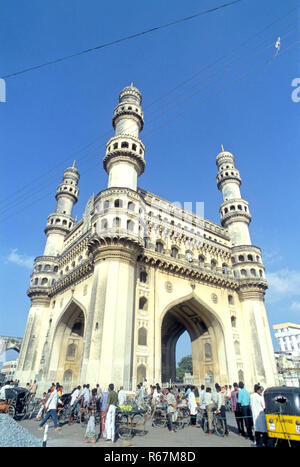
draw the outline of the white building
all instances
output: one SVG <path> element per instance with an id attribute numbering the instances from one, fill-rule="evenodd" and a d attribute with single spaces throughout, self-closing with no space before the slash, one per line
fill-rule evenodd
<path id="1" fill-rule="evenodd" d="M 18 362 L 18 360 L 15 360 L 13 361 L 4 362 L 2 365 L 1 372 L 4 376 L 5 374 L 5 380 L 13 380 L 17 366 Z"/>
<path id="2" fill-rule="evenodd" d="M 287 352 L 295 356 L 300 356 L 300 325 L 291 323 L 283 323 L 281 324 L 273 325 L 275 332 L 275 336 L 278 340 L 281 352 Z"/>

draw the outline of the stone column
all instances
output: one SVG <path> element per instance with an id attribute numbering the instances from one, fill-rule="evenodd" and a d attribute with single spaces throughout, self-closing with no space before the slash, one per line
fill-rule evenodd
<path id="1" fill-rule="evenodd" d="M 50 300 L 48 296 L 40 296 L 31 297 L 32 304 L 29 314 L 24 338 L 20 354 L 16 378 L 20 380 L 21 384 L 25 384 L 28 382 L 33 381 L 39 370 L 39 364 L 41 356 L 42 346 L 41 331 L 42 333 L 42 324 L 45 312 L 48 312 Z"/>
<path id="2" fill-rule="evenodd" d="M 246 330 L 249 337 L 246 347 L 247 355 L 249 355 L 249 362 L 252 368 L 252 374 L 248 376 L 247 384 L 252 388 L 255 383 L 259 382 L 264 386 L 274 386 L 276 383 L 276 368 L 274 352 L 264 302 L 264 291 L 254 287 L 252 288 L 244 288 L 240 293 L 240 299 L 242 303 L 242 308 L 244 321 L 243 323 Z"/>
<path id="3" fill-rule="evenodd" d="M 133 341 L 135 305 L 136 275 L 136 262 L 138 250 L 138 246 L 127 240 L 112 241 L 103 239 L 90 244 L 90 248 L 94 255 L 95 265 L 95 274 L 89 318 L 89 324 L 86 330 L 82 375 L 86 375 L 84 380 L 97 382 L 104 387 L 113 382 L 116 387 L 123 385 L 125 389 L 130 389 L 130 383 L 132 376 L 133 354 Z"/>

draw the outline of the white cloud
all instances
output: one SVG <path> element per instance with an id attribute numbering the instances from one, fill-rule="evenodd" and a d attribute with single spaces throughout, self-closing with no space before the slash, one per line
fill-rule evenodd
<path id="1" fill-rule="evenodd" d="M 8 261 L 22 267 L 25 267 L 32 270 L 34 259 L 35 258 L 24 254 L 20 254 L 18 253 L 18 249 L 12 249 L 10 253 L 7 258 Z"/>
<path id="2" fill-rule="evenodd" d="M 300 271 L 294 270 L 290 270 L 286 268 L 274 272 L 270 272 L 266 274 L 268 282 L 269 288 L 269 301 L 273 302 L 284 299 L 290 299 L 291 297 L 295 297 L 300 296 Z"/>
<path id="3" fill-rule="evenodd" d="M 296 311 L 300 311 L 300 302 L 293 302 L 291 305 L 290 309 Z"/>

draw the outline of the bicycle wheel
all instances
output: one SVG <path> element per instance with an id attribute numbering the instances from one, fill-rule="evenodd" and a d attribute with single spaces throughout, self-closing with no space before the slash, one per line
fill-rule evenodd
<path id="1" fill-rule="evenodd" d="M 209 428 L 208 419 L 207 417 L 203 417 L 201 424 L 202 428 L 204 432 L 204 433 L 208 433 L 209 432 Z"/>
<path id="2" fill-rule="evenodd" d="M 140 414 L 135 414 L 132 419 L 132 426 L 134 429 L 135 434 L 138 436 L 143 436 L 145 433 L 145 419 L 144 415 Z"/>
<path id="3" fill-rule="evenodd" d="M 215 424 L 215 431 L 218 436 L 222 436 L 222 438 L 225 434 L 225 426 L 224 422 L 222 418 L 218 416 L 216 416 L 214 426 Z"/>
<path id="4" fill-rule="evenodd" d="M 157 410 L 155 410 L 152 417 L 152 426 L 156 428 L 165 427 L 167 424 L 167 420 L 165 412 L 164 412 L 159 409 Z"/>
<path id="5" fill-rule="evenodd" d="M 118 413 L 116 419 L 117 434 L 119 438 L 127 440 L 132 438 L 133 436 L 133 430 L 131 426 L 129 426 L 129 422 L 128 417 L 126 414 Z"/>

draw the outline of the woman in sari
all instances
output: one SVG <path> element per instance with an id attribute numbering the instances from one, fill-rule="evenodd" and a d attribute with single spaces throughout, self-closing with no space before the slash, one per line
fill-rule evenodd
<path id="1" fill-rule="evenodd" d="M 95 419 L 97 407 L 96 405 L 97 403 L 97 389 L 93 389 L 92 392 L 92 396 L 88 406 L 89 414 L 89 418 L 85 434 L 85 442 L 88 443 L 95 443 L 97 438 L 96 431 L 96 423 Z"/>

